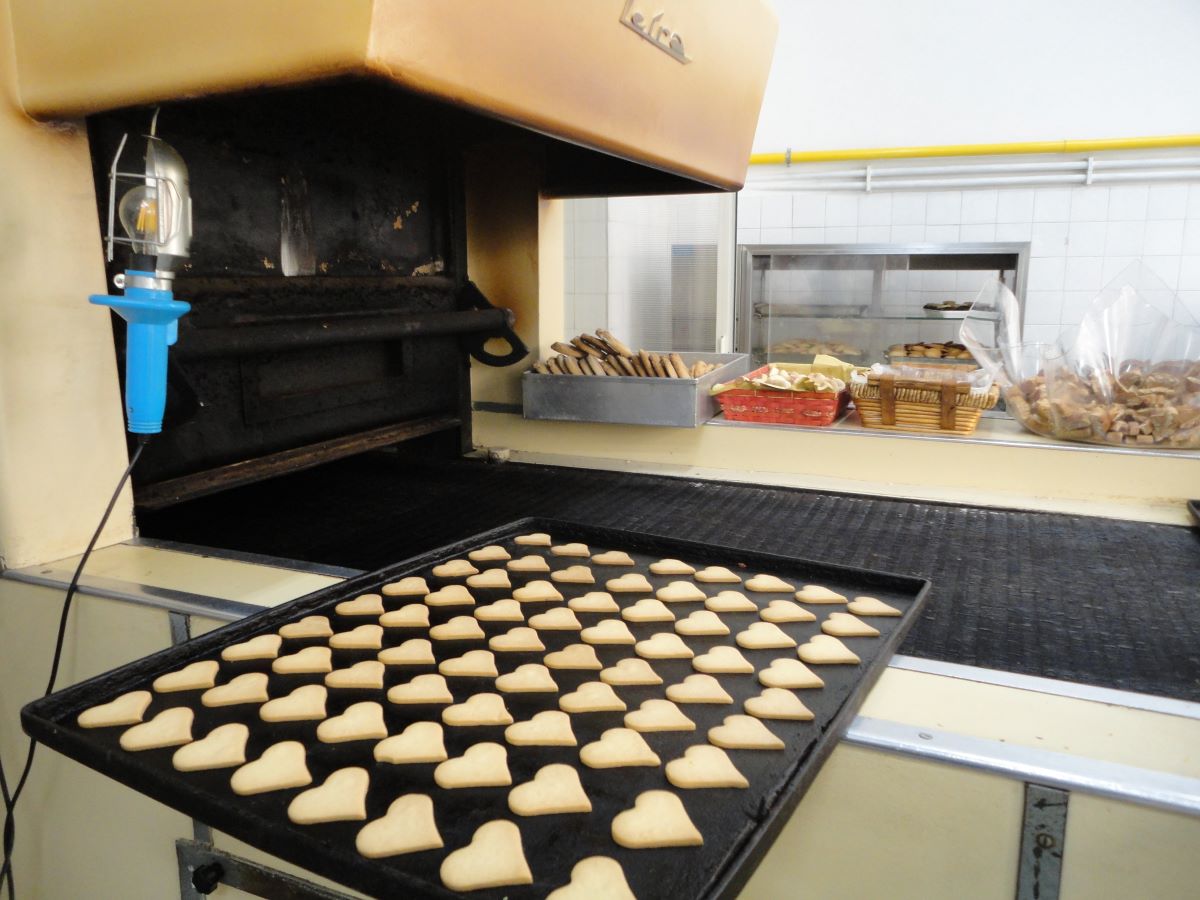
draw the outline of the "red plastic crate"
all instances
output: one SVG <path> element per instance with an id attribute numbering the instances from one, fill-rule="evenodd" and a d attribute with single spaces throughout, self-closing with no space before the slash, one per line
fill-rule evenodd
<path id="1" fill-rule="evenodd" d="M 830 426 L 845 409 L 850 399 L 849 390 L 836 393 L 784 391 L 766 388 L 762 389 L 733 389 L 716 395 L 725 416 L 728 420 L 789 425 Z M 742 377 L 749 379 L 766 372 L 769 367 L 764 366 Z"/>

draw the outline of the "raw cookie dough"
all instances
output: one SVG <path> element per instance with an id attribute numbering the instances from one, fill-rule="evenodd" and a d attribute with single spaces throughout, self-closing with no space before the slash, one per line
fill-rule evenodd
<path id="1" fill-rule="evenodd" d="M 459 657 L 448 659 L 441 662 L 438 667 L 440 673 L 449 677 L 495 677 L 499 674 L 495 664 L 494 654 L 488 650 L 472 650 Z"/>
<path id="2" fill-rule="evenodd" d="M 120 746 L 125 750 L 131 752 L 177 746 L 188 743 L 192 740 L 191 727 L 194 720 L 194 713 L 189 707 L 175 707 L 163 710 L 150 720 L 135 725 L 123 732 L 120 738 Z"/>
<path id="3" fill-rule="evenodd" d="M 384 585 L 381 589 L 381 593 L 386 597 L 407 596 L 423 596 L 431 592 L 423 577 L 415 576 L 403 577 L 398 581 Z"/>
<path id="4" fill-rule="evenodd" d="M 529 720 L 515 723 L 505 728 L 505 741 L 515 746 L 576 746 L 577 742 L 572 730 L 569 714 L 557 710 L 547 710 L 537 713 Z"/>
<path id="5" fill-rule="evenodd" d="M 269 746 L 258 759 L 245 764 L 236 770 L 231 777 L 231 789 L 238 795 L 245 796 L 285 789 L 308 786 L 313 781 L 306 764 L 306 752 L 303 744 L 297 741 L 285 741 Z"/>
<path id="6" fill-rule="evenodd" d="M 632 849 L 703 845 L 703 838 L 692 822 L 679 798 L 671 792 L 662 790 L 652 790 L 641 793 L 636 799 L 634 807 L 623 811 L 614 818 L 611 827 L 613 838 L 620 846 Z"/>
<path id="7" fill-rule="evenodd" d="M 572 868 L 570 883 L 553 891 L 547 896 L 547 900 L 638 900 L 629 887 L 620 864 L 610 857 L 594 856 L 583 859 Z"/>
<path id="8" fill-rule="evenodd" d="M 317 726 L 316 734 L 319 741 L 323 743 L 341 743 L 359 740 L 373 739 L 378 740 L 388 737 L 381 704 L 373 701 L 351 704 L 342 714 L 326 719 Z"/>
<path id="9" fill-rule="evenodd" d="M 476 561 L 505 561 L 510 559 L 511 557 L 507 550 L 502 546 L 498 545 L 489 545 L 482 548 L 470 551 L 468 555 L 469 560 Z"/>
<path id="10" fill-rule="evenodd" d="M 699 672 L 713 674 L 753 674 L 755 670 L 753 665 L 743 656 L 737 648 L 725 645 L 718 645 L 708 652 L 693 659 L 693 667 Z"/>
<path id="11" fill-rule="evenodd" d="M 582 629 L 580 636 L 584 642 L 595 645 L 610 645 L 614 644 L 631 645 L 636 642 L 635 637 L 623 621 L 616 619 L 605 619 L 593 626 Z"/>
<path id="12" fill-rule="evenodd" d="M 376 744 L 373 753 L 374 759 L 379 762 L 394 764 L 410 764 L 443 762 L 448 758 L 444 743 L 443 727 L 439 722 L 417 721 L 409 724 L 401 733 L 386 738 Z"/>
<path id="13" fill-rule="evenodd" d="M 125 725 L 133 725 L 141 722 L 146 710 L 152 702 L 152 695 L 149 691 L 139 690 L 125 693 L 107 703 L 94 706 L 80 713 L 76 723 L 83 728 L 111 727 Z"/>
<path id="14" fill-rule="evenodd" d="M 608 580 L 605 588 L 611 593 L 632 592 L 653 593 L 653 588 L 645 576 L 639 573 L 627 573 L 616 578 Z"/>
<path id="15" fill-rule="evenodd" d="M 770 601 L 767 607 L 760 611 L 760 618 L 766 622 L 775 623 L 810 622 L 815 621 L 816 616 L 793 601 L 779 599 Z"/>
<path id="16" fill-rule="evenodd" d="M 785 748 L 785 742 L 768 729 L 759 719 L 745 715 L 732 715 L 725 718 L 723 724 L 709 729 L 708 740 L 716 746 L 729 749 L 762 750 L 781 750 Z"/>
<path id="17" fill-rule="evenodd" d="M 606 551 L 592 556 L 591 561 L 597 565 L 618 566 L 631 566 L 635 564 L 633 559 L 625 551 Z"/>
<path id="18" fill-rule="evenodd" d="M 695 585 L 688 581 L 674 581 L 656 591 L 656 597 L 665 602 L 682 602 L 705 601 L 706 595 Z"/>
<path id="19" fill-rule="evenodd" d="M 695 731 L 695 723 L 683 713 L 676 704 L 669 700 L 658 698 L 644 700 L 639 709 L 627 713 L 623 719 L 626 727 L 638 732 L 686 731 Z"/>
<path id="20" fill-rule="evenodd" d="M 846 603 L 846 597 L 822 586 L 816 585 L 805 585 L 795 593 L 795 598 L 799 601 L 814 604 L 835 604 Z"/>
<path id="21" fill-rule="evenodd" d="M 264 703 L 269 699 L 268 688 L 268 677 L 265 673 L 253 672 L 237 676 L 226 683 L 209 689 L 201 695 L 201 703 L 206 707 L 218 707 L 249 703 Z"/>
<path id="22" fill-rule="evenodd" d="M 446 725 L 459 727 L 509 725 L 513 723 L 513 719 L 506 707 L 503 698 L 498 694 L 488 692 L 473 695 L 463 702 L 446 707 L 442 712 L 442 720 Z"/>
<path id="23" fill-rule="evenodd" d="M 294 690 L 288 695 L 268 701 L 259 708 L 259 717 L 266 722 L 288 722 L 314 720 L 323 720 L 326 716 L 326 703 L 328 692 L 324 685 L 305 685 Z"/>
<path id="24" fill-rule="evenodd" d="M 836 637 L 824 634 L 814 636 L 798 649 L 798 656 L 804 662 L 811 664 L 857 664 L 861 662 L 860 658 Z"/>
<path id="25" fill-rule="evenodd" d="M 271 670 L 278 674 L 300 674 L 327 673 L 332 671 L 332 650 L 328 647 L 314 647 L 305 647 L 296 653 L 279 657 L 272 662 Z"/>
<path id="26" fill-rule="evenodd" d="M 491 568 L 477 574 L 469 576 L 466 580 L 468 586 L 480 589 L 506 589 L 512 586 L 507 572 L 504 568 Z"/>
<path id="27" fill-rule="evenodd" d="M 580 597 L 574 598 L 568 601 L 568 607 L 576 612 L 599 613 L 608 613 L 620 611 L 620 607 L 608 592 L 590 592 Z"/>
<path id="28" fill-rule="evenodd" d="M 714 612 L 706 609 L 692 612 L 684 619 L 677 621 L 674 627 L 678 634 L 688 636 L 716 636 L 729 634 L 730 630 Z"/>
<path id="29" fill-rule="evenodd" d="M 502 634 L 494 636 L 489 640 L 489 648 L 497 652 L 535 652 L 545 650 L 544 645 L 535 629 L 525 626 L 517 626 Z"/>
<path id="30" fill-rule="evenodd" d="M 594 648 L 586 644 L 571 644 L 561 650 L 548 653 L 544 658 L 544 662 L 547 667 L 554 669 L 601 670 L 603 666 L 596 654 Z"/>
<path id="31" fill-rule="evenodd" d="M 366 798 L 369 786 L 369 774 L 366 769 L 359 767 L 347 767 L 332 772 L 322 784 L 302 792 L 292 799 L 287 810 L 288 819 L 297 824 L 304 825 L 340 821 L 362 821 L 366 819 Z"/>
<path id="32" fill-rule="evenodd" d="M 794 586 L 773 575 L 759 574 L 746 581 L 745 585 L 748 590 L 759 592 L 777 592 L 790 593 L 796 590 Z"/>
<path id="33" fill-rule="evenodd" d="M 638 623 L 651 622 L 671 622 L 675 620 L 675 615 L 661 600 L 654 598 L 644 598 L 622 611 L 621 616 L 627 621 Z"/>
<path id="34" fill-rule="evenodd" d="M 773 660 L 767 668 L 762 670 L 758 674 L 758 680 L 765 686 L 791 689 L 820 688 L 824 686 L 824 681 L 801 662 L 797 659 L 787 658 L 779 658 Z"/>
<path id="35" fill-rule="evenodd" d="M 425 638 L 410 638 L 398 645 L 384 649 L 376 657 L 386 665 L 430 665 L 435 662 L 431 642 Z"/>
<path id="36" fill-rule="evenodd" d="M 382 689 L 384 681 L 385 664 L 378 660 L 365 660 L 345 668 L 332 671 L 325 676 L 325 686 L 332 688 L 357 689 Z"/>
<path id="37" fill-rule="evenodd" d="M 600 678 L 604 683 L 612 685 L 653 685 L 662 684 L 662 679 L 645 659 L 638 658 L 626 658 L 618 661 L 612 666 L 603 669 L 600 674 Z"/>
<path id="38" fill-rule="evenodd" d="M 901 615 L 901 611 L 876 598 L 868 596 L 858 596 L 848 603 L 848 611 L 859 616 L 878 616 L 897 617 Z"/>
<path id="39" fill-rule="evenodd" d="M 508 804 L 512 812 L 522 817 L 569 813 L 586 813 L 592 811 L 592 805 L 581 783 L 577 770 L 572 766 L 560 763 L 546 765 L 539 769 L 532 780 L 514 787 L 509 793 Z"/>
<path id="40" fill-rule="evenodd" d="M 529 582 L 524 586 L 513 591 L 513 598 L 523 603 L 542 602 L 558 602 L 563 600 L 563 596 L 551 582 L 544 580 L 534 580 Z"/>
<path id="41" fill-rule="evenodd" d="M 279 630 L 278 634 L 285 639 L 321 638 L 331 636 L 333 632 L 328 617 L 320 615 L 307 616 L 296 622 L 285 624 Z"/>
<path id="42" fill-rule="evenodd" d="M 793 692 L 780 688 L 766 688 L 760 695 L 746 700 L 744 704 L 745 711 L 754 717 L 761 718 L 808 721 L 815 717 Z"/>
<path id="43" fill-rule="evenodd" d="M 220 664 L 215 660 L 205 660 L 192 663 L 177 671 L 165 674 L 155 679 L 152 686 L 155 692 L 162 693 L 206 689 L 213 687 Z"/>
<path id="44" fill-rule="evenodd" d="M 351 600 L 342 602 L 335 606 L 335 613 L 345 616 L 370 615 L 380 616 L 385 612 L 381 595 L 368 593 L 359 596 Z"/>
<path id="45" fill-rule="evenodd" d="M 462 615 L 453 617 L 447 622 L 434 626 L 429 631 L 430 639 L 445 641 L 481 640 L 486 636 L 478 622 L 473 616 Z"/>
<path id="46" fill-rule="evenodd" d="M 747 649 L 765 649 L 788 648 L 796 646 L 796 641 L 774 623 L 759 621 L 751 624 L 745 631 L 738 633 L 735 640 L 738 645 Z"/>
<path id="47" fill-rule="evenodd" d="M 430 624 L 429 608 L 422 603 L 410 603 L 395 610 L 389 611 L 380 617 L 379 624 L 384 627 L 403 628 L 428 628 Z"/>
<path id="48" fill-rule="evenodd" d="M 383 626 L 376 624 L 363 624 L 349 631 L 336 633 L 329 638 L 329 646 L 335 649 L 371 649 L 378 650 L 382 648 Z"/>
<path id="49" fill-rule="evenodd" d="M 448 704 L 453 702 L 453 696 L 449 690 L 444 676 L 436 673 L 417 675 L 406 683 L 396 685 L 389 689 L 387 696 L 389 701 L 398 705 L 413 704 Z"/>
<path id="50" fill-rule="evenodd" d="M 558 686 L 551 675 L 549 669 L 541 664 L 531 663 L 518 666 L 514 671 L 498 676 L 495 681 L 495 687 L 503 693 L 557 692 Z"/>
<path id="51" fill-rule="evenodd" d="M 557 556 L 574 557 L 586 557 L 590 556 L 590 550 L 586 544 L 578 542 L 565 544 L 551 547 L 551 553 Z"/>
<path id="52" fill-rule="evenodd" d="M 538 630 L 553 631 L 581 631 L 581 624 L 573 611 L 567 607 L 555 607 L 545 612 L 531 616 L 529 620 L 529 625 Z"/>
<path id="53" fill-rule="evenodd" d="M 720 566 L 709 566 L 693 574 L 694 580 L 704 583 L 738 583 L 742 581 L 741 577 L 737 575 L 727 568 Z"/>
<path id="54" fill-rule="evenodd" d="M 504 746 L 492 741 L 470 745 L 461 757 L 453 757 L 439 764 L 434 771 L 434 781 L 443 789 L 456 789 L 480 787 L 509 786 L 512 782 L 507 763 L 507 752 Z"/>
<path id="55" fill-rule="evenodd" d="M 722 748 L 705 744 L 688 747 L 683 757 L 672 760 L 666 764 L 665 773 L 668 780 L 674 786 L 685 789 L 712 788 L 748 788 L 749 782 L 735 766 Z"/>
<path id="56" fill-rule="evenodd" d="M 512 560 L 507 563 L 507 567 L 510 571 L 519 572 L 550 572 L 550 566 L 543 557 L 531 554 Z"/>
<path id="57" fill-rule="evenodd" d="M 667 698 L 677 703 L 696 703 L 725 704 L 733 702 L 731 697 L 721 686 L 718 680 L 711 675 L 699 673 L 687 676 L 682 683 L 669 686 L 666 691 Z"/>
<path id="58" fill-rule="evenodd" d="M 719 592 L 716 596 L 707 598 L 705 602 L 706 608 L 714 612 L 757 612 L 759 608 L 754 602 L 738 591 L 726 590 Z"/>
<path id="59" fill-rule="evenodd" d="M 360 830 L 356 838 L 356 848 L 363 857 L 375 859 L 439 848 L 444 846 L 433 815 L 433 800 L 426 794 L 405 794 L 392 802 L 385 816 L 369 823 Z"/>
<path id="60" fill-rule="evenodd" d="M 475 574 L 479 571 L 473 564 L 466 560 L 460 559 L 455 559 L 434 567 L 432 573 L 435 577 L 442 578 L 452 578 L 468 576 Z"/>
<path id="61" fill-rule="evenodd" d="M 449 854 L 442 863 L 440 873 L 443 884 L 451 890 L 461 892 L 506 886 L 532 884 L 533 878 L 524 856 L 520 831 L 514 823 L 504 820 L 493 820 L 479 827 L 475 832 L 470 844 Z"/>
<path id="62" fill-rule="evenodd" d="M 694 574 L 696 570 L 691 566 L 684 562 L 673 558 L 666 558 L 653 563 L 649 566 L 649 570 L 653 573 L 659 575 L 690 575 Z"/>
<path id="63" fill-rule="evenodd" d="M 426 604 L 432 607 L 459 606 L 471 606 L 475 605 L 474 597 L 464 585 L 452 584 L 427 595 L 424 600 Z"/>
<path id="64" fill-rule="evenodd" d="M 241 723 L 230 723 L 213 728 L 204 738 L 182 746 L 173 755 L 172 764 L 176 770 L 184 772 L 209 770 L 239 766 L 245 763 L 245 749 L 249 734 L 249 728 Z"/>
<path id="65" fill-rule="evenodd" d="M 880 633 L 877 629 L 850 613 L 842 612 L 832 612 L 821 624 L 821 628 L 826 634 L 841 637 L 878 637 Z"/>
<path id="66" fill-rule="evenodd" d="M 691 658 L 695 655 L 677 634 L 666 632 L 661 632 L 653 635 L 649 639 L 638 641 L 635 645 L 635 652 L 643 658 L 656 659 Z"/>
<path id="67" fill-rule="evenodd" d="M 595 579 L 590 569 L 583 565 L 574 565 L 562 570 L 555 571 L 551 575 L 551 579 L 556 583 L 589 585 L 595 583 Z"/>
<path id="68" fill-rule="evenodd" d="M 576 691 L 560 696 L 559 703 L 561 710 L 570 713 L 583 713 L 613 711 L 625 711 L 626 705 L 615 692 L 611 686 L 602 682 L 584 682 Z"/>
<path id="69" fill-rule="evenodd" d="M 277 634 L 264 634 L 253 638 L 245 642 L 231 645 L 222 650 L 221 657 L 227 661 L 242 661 L 260 659 L 273 659 L 277 657 L 283 638 Z"/>
<path id="70" fill-rule="evenodd" d="M 580 751 L 580 760 L 590 768 L 610 768 L 660 765 L 661 760 L 641 735 L 631 728 L 610 728 L 602 733 L 600 740 L 585 745 Z"/>
<path id="71" fill-rule="evenodd" d="M 524 615 L 517 600 L 510 598 L 505 598 L 490 604 L 478 607 L 474 613 L 475 617 L 481 621 L 518 622 L 524 621 Z"/>
<path id="72" fill-rule="evenodd" d="M 523 546 L 543 546 L 547 547 L 551 546 L 552 542 L 551 536 L 545 533 L 533 533 L 519 536 L 514 539 L 514 543 Z"/>

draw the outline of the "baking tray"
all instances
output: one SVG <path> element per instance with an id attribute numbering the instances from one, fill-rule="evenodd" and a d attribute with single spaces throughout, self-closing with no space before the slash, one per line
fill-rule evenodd
<path id="1" fill-rule="evenodd" d="M 446 854 L 467 844 L 478 825 L 498 817 L 518 822 L 534 884 L 472 893 L 483 898 L 537 898 L 568 882 L 573 863 L 590 855 L 617 858 L 638 898 L 734 898 L 775 838 L 920 611 L 929 587 L 927 580 L 549 519 L 527 518 L 311 594 L 32 702 L 21 711 L 25 730 L 47 746 L 242 841 L 371 896 L 457 897 L 441 885 L 437 870 Z M 593 804 L 592 814 L 520 818 L 507 810 L 508 787 L 442 791 L 432 783 L 433 765 L 391 766 L 373 762 L 373 740 L 329 745 L 315 743 L 315 722 L 268 726 L 258 720 L 256 705 L 206 709 L 196 693 L 156 695 L 144 718 L 185 700 L 197 713 L 192 735 L 199 737 L 225 722 L 242 721 L 252 727 L 246 757 L 255 760 L 267 745 L 292 738 L 309 744 L 308 763 L 316 787 L 335 769 L 359 764 L 371 771 L 368 820 L 382 815 L 393 798 L 411 791 L 432 794 L 445 848 L 381 860 L 365 860 L 353 848 L 360 821 L 297 827 L 286 818 L 286 807 L 300 788 L 240 798 L 228 788 L 230 770 L 182 774 L 171 767 L 172 749 L 127 753 L 119 748 L 120 728 L 82 730 L 75 723 L 78 713 L 194 661 L 218 657 L 220 650 L 311 614 L 328 614 L 336 632 L 364 622 L 335 614 L 332 606 L 406 575 L 423 575 L 432 589 L 454 580 L 432 578 L 431 566 L 487 544 L 504 544 L 513 556 L 540 553 L 557 569 L 583 560 L 550 556 L 547 548 L 515 547 L 511 538 L 532 531 L 548 532 L 556 543 L 582 541 L 594 552 L 623 549 L 635 559 L 635 567 L 592 566 L 598 584 L 559 586 L 567 598 L 602 588 L 604 579 L 631 571 L 642 572 L 656 589 L 681 577 L 649 574 L 647 565 L 662 557 L 680 558 L 695 566 L 724 565 L 744 575 L 767 572 L 797 583 L 818 583 L 848 596 L 867 593 L 903 611 L 900 617 L 870 619 L 882 636 L 844 639 L 863 660 L 859 666 L 815 666 L 827 685 L 799 693 L 816 717 L 810 722 L 766 722 L 788 745 L 783 752 L 730 750 L 729 756 L 750 782 L 749 789 L 676 790 L 667 782 L 662 767 L 591 770 L 578 763 L 578 748 L 623 722 L 622 712 L 572 716 L 578 747 L 507 748 L 514 786 L 529 780 L 539 767 L 555 761 L 576 765 Z M 704 837 L 703 847 L 639 850 L 621 849 L 610 837 L 611 818 L 649 788 L 675 791 Z M 664 763 L 679 756 L 762 688 L 753 675 L 722 675 L 717 677 L 736 702 L 731 705 L 688 705 L 682 708 L 698 725 L 695 732 L 644 735 Z M 631 711 L 694 671 L 689 660 L 653 660 L 664 686 L 617 688 Z M 447 752 L 453 757 L 478 740 L 504 743 L 502 727 L 445 728 Z M 558 706 L 556 694 L 505 694 L 505 702 L 516 721 Z M 412 721 L 439 717 L 424 707 L 399 707 L 383 701 L 390 735 Z M 799 643 L 817 633 L 825 613 L 844 606 L 811 606 L 819 621 L 781 625 Z M 453 678 L 448 680 L 456 702 L 482 690 L 495 690 L 489 679 Z M 371 696 L 358 690 L 330 690 L 327 712 L 331 716 Z M 553 670 L 561 694 L 597 677 L 595 672 Z M 322 676 L 271 676 L 269 692 L 275 697 Z M 222 665 L 218 684 L 246 671 L 271 671 L 269 660 Z M 497 653 L 501 672 L 541 659 L 542 654 Z M 795 650 L 742 650 L 759 670 L 775 657 L 794 656 Z M 548 652 L 579 640 L 577 632 L 540 632 Z M 434 641 L 439 661 L 482 645 Z M 605 666 L 633 654 L 631 647 L 598 646 L 597 652 Z M 720 613 L 734 634 L 758 619 L 755 613 Z M 334 650 L 335 668 L 374 656 L 374 651 Z M 628 624 L 638 640 L 670 628 L 669 623 Z M 733 638 L 687 637 L 695 653 Z M 480 605 L 510 595 L 510 591 L 471 589 Z M 463 607 L 430 608 L 433 625 L 465 611 Z M 432 668 L 387 673 L 385 688 Z M 761 606 L 784 595 L 742 591 Z M 509 573 L 514 587 L 545 574 Z M 482 623 L 489 638 L 515 623 Z M 385 647 L 413 633 L 387 629 Z M 693 603 L 672 605 L 678 616 L 702 607 Z M 387 598 L 388 609 L 422 598 Z M 615 594 L 623 608 L 641 594 Z M 581 612 L 584 626 L 603 617 Z M 705 585 L 708 594 L 737 585 Z"/>
<path id="2" fill-rule="evenodd" d="M 697 361 L 717 363 L 717 368 L 699 378 L 680 379 L 660 377 L 543 375 L 529 371 L 522 376 L 523 414 L 528 419 L 684 427 L 698 427 L 715 416 L 719 408 L 710 391 L 712 385 L 735 378 L 749 370 L 749 356 L 739 353 L 678 352 L 688 366 Z"/>

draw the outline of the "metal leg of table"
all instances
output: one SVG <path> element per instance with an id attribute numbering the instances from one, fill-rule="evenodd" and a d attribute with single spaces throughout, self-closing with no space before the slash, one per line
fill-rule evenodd
<path id="1" fill-rule="evenodd" d="M 210 844 L 180 838 L 176 843 L 181 900 L 201 900 L 223 884 L 253 895 L 271 900 L 350 900 L 350 895 L 332 890 L 215 848 Z"/>

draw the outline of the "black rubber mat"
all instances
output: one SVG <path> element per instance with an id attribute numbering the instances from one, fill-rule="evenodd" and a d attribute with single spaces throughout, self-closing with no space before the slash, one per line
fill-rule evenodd
<path id="1" fill-rule="evenodd" d="M 469 461 L 435 464 L 400 463 L 382 454 L 360 457 L 139 516 L 143 535 L 371 570 L 525 515 L 543 515 L 928 578 L 934 583 L 930 601 L 900 651 L 911 655 L 1200 702 L 1200 532 L 1187 528 L 1076 516 L 967 507 L 619 473 Z"/>

